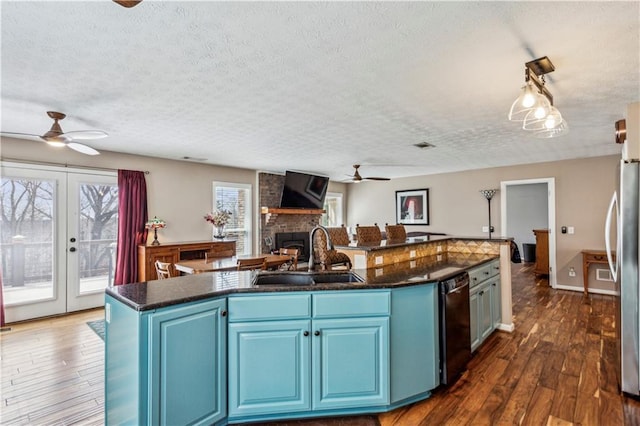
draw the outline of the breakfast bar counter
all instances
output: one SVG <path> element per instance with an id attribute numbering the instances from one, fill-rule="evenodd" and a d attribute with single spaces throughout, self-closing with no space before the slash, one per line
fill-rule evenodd
<path id="1" fill-rule="evenodd" d="M 105 424 L 240 424 L 263 421 L 383 412 L 427 398 L 440 382 L 438 282 L 467 271 L 473 276 L 491 272 L 494 288 L 500 289 L 500 278 L 510 274 L 510 264 L 503 268 L 505 252 L 503 241 L 451 240 L 439 240 L 441 251 L 370 268 L 361 268 L 350 271 L 288 272 L 250 271 L 219 271 L 107 288 L 105 300 Z M 486 311 L 493 316 L 502 308 L 502 317 L 491 321 L 493 331 L 497 321 L 503 321 L 502 330 L 511 323 L 510 281 L 502 284 L 502 298 L 508 293 L 509 305 Z M 382 253 L 382 248 L 368 251 Z"/>

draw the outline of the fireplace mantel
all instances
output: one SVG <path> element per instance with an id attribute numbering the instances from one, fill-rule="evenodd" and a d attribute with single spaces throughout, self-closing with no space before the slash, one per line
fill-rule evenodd
<path id="1" fill-rule="evenodd" d="M 261 213 L 266 215 L 265 219 L 268 224 L 273 217 L 274 220 L 276 216 L 280 214 L 307 215 L 321 215 L 325 213 L 324 209 L 293 208 L 281 208 L 265 207 L 261 207 Z"/>

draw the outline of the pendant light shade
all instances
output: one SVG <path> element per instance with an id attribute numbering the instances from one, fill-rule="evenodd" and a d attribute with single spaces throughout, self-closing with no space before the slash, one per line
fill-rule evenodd
<path id="1" fill-rule="evenodd" d="M 547 129 L 551 129 L 557 127 L 563 120 L 562 116 L 556 108 L 547 103 L 547 105 L 541 105 L 529 112 L 523 122 L 523 129 L 530 131 L 539 131 Z"/>
<path id="2" fill-rule="evenodd" d="M 531 108 L 535 105 L 537 96 L 537 91 L 531 82 L 527 81 L 525 85 L 521 89 L 521 95 L 513 102 L 507 118 L 511 121 L 524 121 L 526 114 L 530 112 Z"/>
<path id="3" fill-rule="evenodd" d="M 525 84 L 522 88 L 520 95 L 513 103 L 508 115 L 509 120 L 522 122 L 522 129 L 531 132 L 537 137 L 548 138 L 560 136 L 568 132 L 568 126 L 559 111 L 553 105 L 553 96 L 545 85 L 545 74 L 552 72 L 555 68 L 547 56 L 525 63 Z"/>
<path id="4" fill-rule="evenodd" d="M 561 136 L 567 134 L 569 131 L 569 127 L 566 121 L 562 120 L 560 124 L 553 128 L 547 128 L 540 130 L 534 132 L 534 136 L 538 138 L 551 138 Z"/>

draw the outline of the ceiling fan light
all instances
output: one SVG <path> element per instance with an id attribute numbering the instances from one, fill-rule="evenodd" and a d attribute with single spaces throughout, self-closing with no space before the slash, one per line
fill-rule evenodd
<path id="1" fill-rule="evenodd" d="M 52 139 L 48 139 L 50 140 L 45 140 L 47 144 L 53 147 L 65 147 L 66 144 L 65 143 L 58 140 Z"/>

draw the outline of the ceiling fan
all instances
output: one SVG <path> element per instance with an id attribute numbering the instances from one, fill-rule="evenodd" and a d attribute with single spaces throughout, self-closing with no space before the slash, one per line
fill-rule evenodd
<path id="1" fill-rule="evenodd" d="M 351 177 L 351 179 L 346 181 L 347 182 L 359 183 L 365 180 L 380 181 L 386 181 L 390 180 L 389 178 L 379 177 L 362 177 L 359 172 L 359 169 L 360 165 L 353 165 L 354 169 L 354 173 Z"/>
<path id="2" fill-rule="evenodd" d="M 59 147 L 66 146 L 81 153 L 89 155 L 99 155 L 98 151 L 88 146 L 75 141 L 100 139 L 109 136 L 106 132 L 99 130 L 83 130 L 79 131 L 63 132 L 61 127 L 58 121 L 65 118 L 67 114 L 53 111 L 47 111 L 48 116 L 54 120 L 50 130 L 42 135 L 38 135 L 22 133 L 7 132 L 1 131 L 1 135 L 21 138 L 43 140 L 52 146 Z"/>
<path id="3" fill-rule="evenodd" d="M 141 2 L 143 0 L 130 0 L 132 1 L 125 0 L 112 0 L 116 3 L 126 8 L 131 8 L 135 6 Z"/>

